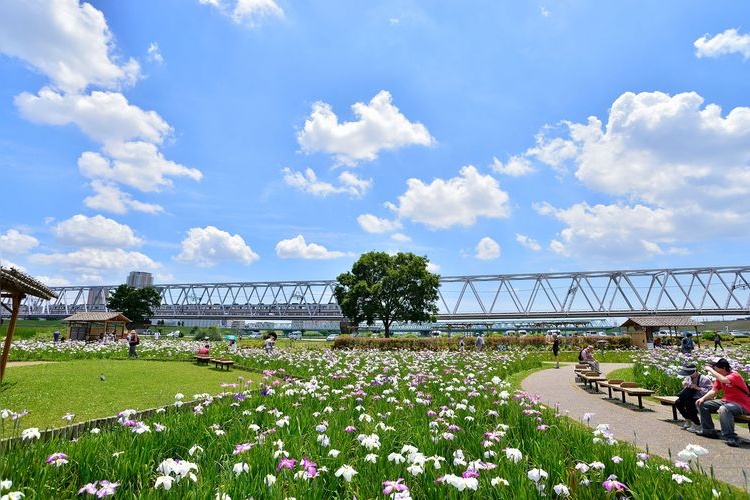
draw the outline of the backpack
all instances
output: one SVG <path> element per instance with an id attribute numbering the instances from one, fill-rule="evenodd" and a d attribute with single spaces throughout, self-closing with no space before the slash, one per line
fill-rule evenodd
<path id="1" fill-rule="evenodd" d="M 578 358 L 579 361 L 583 361 L 583 354 L 582 356 L 583 351 L 579 351 Z"/>
<path id="2" fill-rule="evenodd" d="M 138 345 L 140 342 L 139 336 L 136 334 L 135 334 L 132 339 L 132 343 L 135 345 Z"/>
<path id="3" fill-rule="evenodd" d="M 682 346 L 683 350 L 692 351 L 694 347 L 694 343 L 690 337 L 687 337 L 682 340 Z"/>

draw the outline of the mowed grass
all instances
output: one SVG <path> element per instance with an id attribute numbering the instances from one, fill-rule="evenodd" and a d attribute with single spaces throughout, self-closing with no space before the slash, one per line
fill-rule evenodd
<path id="1" fill-rule="evenodd" d="M 81 360 L 26 366 L 9 366 L 0 391 L 0 410 L 7 408 L 17 412 L 28 410 L 30 414 L 23 416 L 16 432 L 28 427 L 55 428 L 69 423 L 61 418 L 67 413 L 75 414 L 74 423 L 114 415 L 125 409 L 141 410 L 172 404 L 176 393 L 183 393 L 186 400 L 192 399 L 193 394 L 203 393 L 216 394 L 225 390 L 220 384 L 238 382 L 238 377 L 254 381 L 249 387 L 254 387 L 261 376 L 255 373 L 234 369 L 229 372 L 188 362 L 131 360 Z M 1 438 L 13 435 L 13 422 L 9 418 L 2 421 Z M 99 378 L 103 373 L 105 381 Z"/>

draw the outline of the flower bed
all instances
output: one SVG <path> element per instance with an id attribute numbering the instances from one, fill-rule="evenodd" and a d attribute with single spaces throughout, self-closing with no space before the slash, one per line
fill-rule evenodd
<path id="1" fill-rule="evenodd" d="M 737 492 L 690 467 L 705 450 L 698 447 L 683 450 L 674 464 L 655 459 L 613 440 L 606 425 L 591 429 L 540 404 L 534 395 L 512 390 L 504 380 L 509 374 L 540 366 L 538 361 L 521 353 L 467 352 L 459 356 L 451 352 L 359 351 L 278 352 L 270 356 L 255 350 L 242 353 L 242 363 L 267 369 L 262 390 L 250 391 L 238 386 L 217 396 L 194 395 L 198 402 L 188 411 L 159 413 L 141 421 L 132 411 L 122 411 L 118 427 L 110 431 L 90 432 L 74 442 L 58 439 L 37 442 L 34 428 L 23 431 L 27 439 L 0 455 L 0 482 L 9 491 L 20 491 L 30 498 L 116 495 L 143 498 L 401 498 L 459 498 L 474 490 L 483 498 L 535 498 L 543 494 L 550 497 L 603 498 L 609 497 L 660 498 L 666 492 L 684 498 L 732 497 Z M 305 378 L 287 377 L 291 372 Z"/>

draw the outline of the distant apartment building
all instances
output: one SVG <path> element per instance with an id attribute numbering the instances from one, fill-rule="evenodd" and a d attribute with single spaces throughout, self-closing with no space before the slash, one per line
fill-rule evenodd
<path id="1" fill-rule="evenodd" d="M 132 287 L 141 289 L 142 288 L 146 288 L 153 287 L 153 274 L 146 272 L 131 271 L 127 278 L 126 284 Z"/>

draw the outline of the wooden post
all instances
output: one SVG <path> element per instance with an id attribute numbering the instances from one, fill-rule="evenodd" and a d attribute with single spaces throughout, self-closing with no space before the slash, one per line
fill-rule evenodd
<path id="1" fill-rule="evenodd" d="M 17 293 L 11 294 L 12 303 L 11 317 L 7 332 L 2 355 L 0 359 L 0 384 L 2 383 L 4 376 L 14 331 L 18 315 L 19 314 L 21 301 L 23 294 Z"/>

